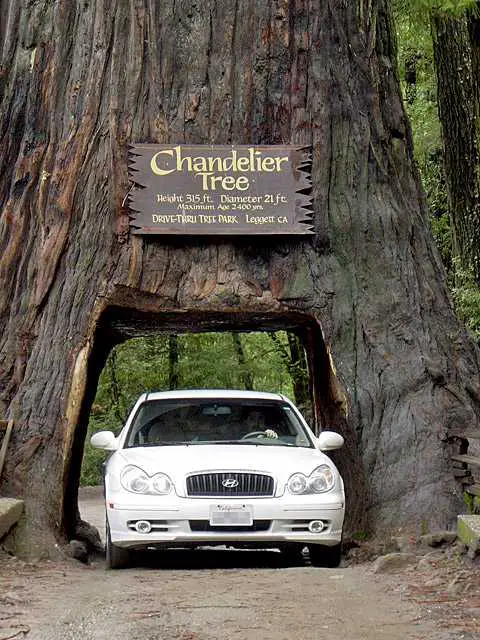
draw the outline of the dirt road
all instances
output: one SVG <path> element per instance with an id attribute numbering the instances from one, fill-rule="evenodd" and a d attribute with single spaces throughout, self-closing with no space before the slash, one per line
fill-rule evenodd
<path id="1" fill-rule="evenodd" d="M 208 550 L 166 552 L 140 558 L 140 566 L 123 571 L 105 571 L 102 559 L 88 567 L 72 561 L 31 565 L 3 556 L 0 560 L 0 640 L 26 637 L 30 640 L 123 640 L 291 640 L 328 637 L 340 640 L 472 640 L 480 635 L 444 627 L 429 614 L 429 610 L 410 601 L 407 597 L 404 583 L 396 578 L 373 574 L 370 564 L 338 569 L 319 569 L 308 566 L 283 568 L 278 552 Z M 103 516 L 99 499 L 88 495 L 81 505 L 82 514 L 99 525 Z"/>

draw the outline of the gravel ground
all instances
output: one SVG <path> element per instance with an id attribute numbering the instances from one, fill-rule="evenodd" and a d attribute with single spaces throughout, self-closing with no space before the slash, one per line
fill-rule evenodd
<path id="1" fill-rule="evenodd" d="M 320 569 L 307 566 L 283 567 L 280 553 L 272 551 L 232 551 L 217 550 L 173 551 L 140 556 L 137 567 L 119 571 L 106 571 L 101 558 L 87 566 L 75 561 L 28 563 L 0 554 L 0 640 L 26 637 L 30 640 L 101 640 L 109 638 L 136 640 L 291 640 L 328 637 L 340 640 L 480 640 L 480 589 L 478 574 L 458 565 L 458 560 L 447 554 L 438 554 L 429 561 L 391 575 L 374 574 L 371 561 L 335 569 Z M 86 493 L 80 499 L 83 517 L 101 526 L 103 509 L 97 492 Z"/>

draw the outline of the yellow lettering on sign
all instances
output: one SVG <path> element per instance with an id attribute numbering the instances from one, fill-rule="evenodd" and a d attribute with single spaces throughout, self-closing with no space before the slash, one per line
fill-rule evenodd
<path id="1" fill-rule="evenodd" d="M 152 158 L 150 162 L 152 171 L 155 175 L 167 175 L 175 171 L 175 169 L 163 169 L 158 166 L 157 162 L 157 158 L 162 155 L 173 157 L 173 150 L 169 149 L 157 152 Z"/>
<path id="2" fill-rule="evenodd" d="M 192 173 L 201 180 L 203 191 L 214 191 L 218 190 L 231 191 L 237 190 L 242 191 L 248 190 L 250 186 L 249 178 L 245 175 L 237 176 L 227 174 L 274 172 L 282 172 L 284 164 L 289 164 L 289 156 L 263 156 L 261 152 L 253 147 L 249 147 L 243 151 L 244 155 L 239 155 L 239 150 L 233 149 L 226 157 L 216 156 L 197 156 L 183 155 L 183 151 L 181 144 L 169 149 L 163 149 L 152 156 L 150 163 L 153 174 L 160 176 L 166 176 L 177 171 L 178 172 Z"/>

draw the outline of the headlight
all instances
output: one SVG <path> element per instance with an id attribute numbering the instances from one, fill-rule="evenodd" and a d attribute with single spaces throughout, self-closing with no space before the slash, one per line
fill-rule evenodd
<path id="1" fill-rule="evenodd" d="M 168 476 L 162 473 L 159 473 L 152 477 L 151 481 L 151 485 L 155 493 L 164 495 L 169 494 L 172 488 L 172 483 Z"/>
<path id="2" fill-rule="evenodd" d="M 291 476 L 287 484 L 289 492 L 295 494 L 300 494 L 304 493 L 307 487 L 307 479 L 302 473 L 297 473 Z"/>
<path id="3" fill-rule="evenodd" d="M 120 476 L 121 485 L 128 491 L 139 494 L 160 495 L 165 495 L 171 492 L 173 485 L 171 481 L 167 475 L 162 473 L 155 474 L 153 477 L 148 476 L 143 470 L 133 465 L 128 465 L 122 472 Z"/>
<path id="4" fill-rule="evenodd" d="M 314 493 L 321 493 L 330 490 L 334 486 L 335 480 L 334 474 L 332 470 L 329 466 L 325 464 L 320 466 L 313 471 L 309 478 L 309 486 Z"/>
<path id="5" fill-rule="evenodd" d="M 298 494 L 321 493 L 328 491 L 334 486 L 335 480 L 334 474 L 331 468 L 326 464 L 318 467 L 307 477 L 301 473 L 297 473 L 291 476 L 287 483 L 287 487 L 290 493 L 298 495 Z"/>

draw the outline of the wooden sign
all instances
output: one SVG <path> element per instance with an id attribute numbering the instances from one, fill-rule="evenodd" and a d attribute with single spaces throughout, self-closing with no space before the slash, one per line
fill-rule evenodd
<path id="1" fill-rule="evenodd" d="M 135 186 L 129 196 L 129 204 L 132 214 L 131 226 L 133 234 L 233 235 L 266 234 L 312 234 L 311 162 L 312 156 L 310 147 L 282 146 L 223 146 L 135 144 L 129 149 L 129 175 Z"/>

